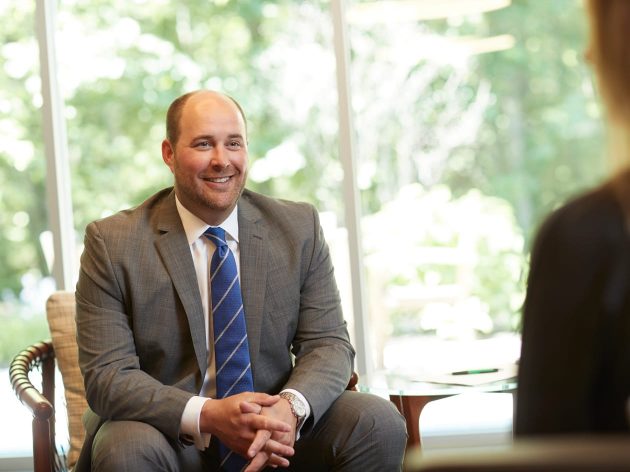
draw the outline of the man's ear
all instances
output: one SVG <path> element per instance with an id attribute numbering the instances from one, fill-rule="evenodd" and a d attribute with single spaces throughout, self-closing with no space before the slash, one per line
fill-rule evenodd
<path id="1" fill-rule="evenodd" d="M 167 166 L 171 169 L 171 173 L 175 169 L 173 168 L 174 164 L 174 151 L 172 146 L 168 139 L 163 139 L 161 148 L 163 160 Z"/>

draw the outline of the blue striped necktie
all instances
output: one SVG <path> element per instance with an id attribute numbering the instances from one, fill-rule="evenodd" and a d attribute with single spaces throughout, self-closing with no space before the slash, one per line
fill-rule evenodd
<path id="1" fill-rule="evenodd" d="M 253 391 L 253 384 L 245 319 L 240 286 L 236 264 L 234 256 L 227 245 L 224 230 L 218 227 L 209 227 L 204 234 L 207 238 L 215 244 L 216 248 L 211 260 L 210 271 L 210 282 L 214 339 L 214 348 L 216 363 L 216 382 L 217 398 L 221 398 L 247 391 Z M 245 466 L 246 460 L 220 443 L 219 446 L 222 470 L 230 472 L 239 471 Z"/>

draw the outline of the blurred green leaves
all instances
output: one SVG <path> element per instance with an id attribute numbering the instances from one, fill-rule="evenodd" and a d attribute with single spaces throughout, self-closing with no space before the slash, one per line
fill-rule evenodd
<path id="1" fill-rule="evenodd" d="M 513 326 L 523 278 L 514 278 L 514 270 L 524 271 L 530 240 L 543 216 L 568 197 L 598 181 L 605 172 L 599 107 L 590 72 L 581 59 L 585 43 L 585 20 L 579 0 L 513 0 L 511 7 L 481 15 L 420 22 L 389 23 L 385 17 L 375 28 L 350 25 L 353 100 L 357 138 L 358 177 L 364 214 L 368 217 L 384 212 L 402 189 L 421 184 L 427 195 L 440 195 L 447 188 L 451 204 L 474 197 L 511 209 L 505 220 L 523 240 L 517 262 L 504 263 L 505 254 L 483 239 L 477 247 L 478 259 L 472 284 L 476 296 L 491 310 L 497 326 Z M 164 116 L 169 103 L 182 93 L 199 88 L 221 89 L 236 98 L 247 112 L 252 172 L 249 187 L 267 194 L 314 203 L 322 211 L 333 212 L 341 222 L 344 209 L 338 151 L 337 97 L 331 20 L 328 1 L 144 0 L 65 0 L 59 3 L 57 45 L 60 87 L 65 100 L 75 226 L 79 244 L 87 222 L 139 203 L 158 188 L 170 185 L 171 174 L 161 160 L 160 143 L 164 136 Z M 24 296 L 25 278 L 43 280 L 50 274 L 42 243 L 48 236 L 38 57 L 34 28 L 34 2 L 2 2 L 0 9 L 0 219 L 0 285 L 2 293 L 0 324 L 17 327 L 13 318 L 27 316 L 15 304 L 26 304 L 31 311 L 39 309 Z M 501 51 L 472 55 L 459 47 L 468 37 L 491 37 L 512 34 L 515 46 Z M 393 285 L 451 279 L 455 275 L 429 267 L 393 274 Z M 434 234 L 423 239 L 421 244 L 452 245 L 458 233 L 427 221 Z M 431 205 L 414 207 L 404 219 L 431 214 Z"/>

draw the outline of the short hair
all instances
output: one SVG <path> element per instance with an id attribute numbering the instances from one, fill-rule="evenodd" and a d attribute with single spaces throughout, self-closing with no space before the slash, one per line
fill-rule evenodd
<path id="1" fill-rule="evenodd" d="M 182 112 L 185 105 L 189 98 L 195 94 L 203 92 L 203 90 L 197 90 L 182 95 L 174 100 L 169 107 L 166 116 L 166 136 L 171 145 L 175 146 L 181 134 L 180 123 Z M 228 95 L 220 94 L 224 96 L 234 103 L 243 119 L 245 127 L 245 131 L 247 134 L 247 120 L 244 112 L 240 104 L 235 99 Z"/>
<path id="2" fill-rule="evenodd" d="M 588 53 L 596 72 L 600 92 L 611 118 L 626 125 L 630 125 L 630 0 L 588 0 L 586 5 L 589 14 L 590 28 L 590 41 Z"/>

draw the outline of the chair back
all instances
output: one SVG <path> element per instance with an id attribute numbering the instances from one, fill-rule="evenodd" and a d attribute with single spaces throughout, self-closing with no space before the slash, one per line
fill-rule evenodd
<path id="1" fill-rule="evenodd" d="M 70 469 L 77 461 L 85 436 L 85 432 L 81 418 L 87 407 L 84 385 L 78 362 L 78 349 L 76 339 L 76 329 L 75 318 L 76 308 L 74 292 L 59 291 L 52 294 L 48 299 L 46 305 L 46 314 L 54 348 L 57 365 L 62 377 L 67 411 L 70 448 L 67 455 L 67 463 Z"/>

